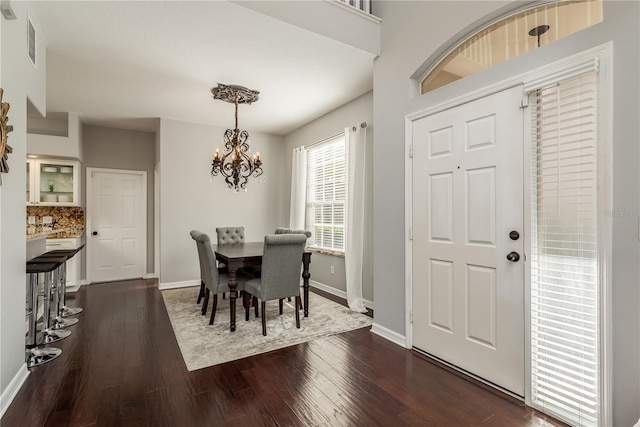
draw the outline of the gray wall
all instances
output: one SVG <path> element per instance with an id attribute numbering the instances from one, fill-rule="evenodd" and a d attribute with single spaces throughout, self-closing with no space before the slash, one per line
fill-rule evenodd
<path id="1" fill-rule="evenodd" d="M 175 286 L 199 284 L 199 270 L 195 244 L 188 232 L 194 228 L 205 232 L 215 239 L 215 227 L 244 226 L 246 241 L 262 241 L 265 234 L 272 233 L 276 227 L 283 223 L 282 201 L 284 196 L 283 185 L 283 166 L 284 146 L 282 137 L 248 130 L 251 138 L 251 153 L 259 152 L 263 163 L 264 181 L 250 178 L 245 192 L 229 191 L 220 175 L 211 179 L 210 174 L 212 157 L 217 146 L 222 153 L 224 128 L 162 119 L 160 125 L 160 287 L 168 284 Z"/>
<path id="2" fill-rule="evenodd" d="M 291 174 L 292 152 L 294 148 L 304 145 L 306 146 L 343 132 L 345 127 L 357 125 L 364 121 L 367 125 L 366 177 L 367 189 L 365 196 L 365 230 L 363 272 L 363 297 L 370 302 L 374 301 L 373 287 L 373 269 L 372 260 L 373 248 L 372 209 L 373 143 L 373 93 L 369 92 L 334 110 L 285 136 L 286 150 L 284 169 L 285 175 L 283 193 L 289 196 L 291 188 Z M 340 257 L 318 253 L 314 253 L 312 257 L 311 272 L 312 280 L 346 293 L 346 285 L 344 257 Z M 289 226 L 290 197 L 285 197 L 283 201 L 285 221 L 280 225 Z M 335 266 L 335 274 L 330 273 L 331 266 Z"/>
<path id="3" fill-rule="evenodd" d="M 41 112 L 45 111 L 46 51 L 46 39 L 43 33 L 39 31 L 36 56 L 39 60 L 37 69 L 32 66 L 25 53 L 27 49 L 26 31 L 28 10 L 25 2 L 13 2 L 11 6 L 16 16 L 15 20 L 0 19 L 0 85 L 4 90 L 3 102 L 9 102 L 8 124 L 13 126 L 13 132 L 8 134 L 8 143 L 14 150 L 8 157 L 10 172 L 2 175 L 2 185 L 0 189 L 0 371 L 1 410 L 5 409 L 17 387 L 27 375 L 24 350 L 25 338 L 25 287 L 25 274 L 26 250 L 25 228 L 26 146 L 27 135 L 26 116 L 28 98 L 36 109 Z"/>
<path id="4" fill-rule="evenodd" d="M 373 164 L 375 172 L 373 179 L 374 241 L 373 265 L 376 302 L 375 321 L 378 326 L 401 335 L 405 335 L 405 228 L 404 224 L 405 188 L 405 160 L 404 156 L 405 116 L 466 93 L 610 41 L 614 41 L 613 112 L 613 211 L 637 213 L 613 219 L 612 311 L 613 315 L 613 396 L 614 426 L 632 426 L 640 416 L 640 319 L 638 222 L 640 183 L 638 168 L 640 131 L 638 127 L 639 107 L 639 23 L 640 3 L 633 1 L 604 1 L 604 22 L 462 80 L 424 95 L 418 95 L 417 82 L 410 77 L 424 66 L 424 62 L 455 36 L 479 24 L 478 18 L 493 14 L 508 3 L 477 1 L 457 2 L 435 1 L 426 2 L 378 1 L 374 5 L 375 14 L 382 18 L 381 53 L 374 66 L 374 151 Z"/>
<path id="5" fill-rule="evenodd" d="M 154 133 L 135 131 L 103 127 L 84 125 L 82 142 L 84 153 L 84 162 L 82 166 L 82 181 L 86 180 L 86 167 L 144 171 L 147 173 L 147 274 L 156 272 L 154 268 L 154 173 L 156 153 L 155 137 Z M 85 190 L 82 195 L 82 205 L 86 206 L 86 184 L 82 186 Z M 88 239 L 92 230 L 86 230 Z"/>

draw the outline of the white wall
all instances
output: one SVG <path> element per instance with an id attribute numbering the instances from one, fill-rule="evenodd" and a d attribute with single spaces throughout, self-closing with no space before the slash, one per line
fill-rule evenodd
<path id="1" fill-rule="evenodd" d="M 640 386 L 639 287 L 638 283 L 640 251 L 637 214 L 640 210 L 639 139 L 639 45 L 640 35 L 639 24 L 640 2 L 604 1 L 605 19 L 602 23 L 482 72 L 421 96 L 417 95 L 417 82 L 410 79 L 430 56 L 451 38 L 478 24 L 479 18 L 494 13 L 508 3 L 478 1 L 456 2 L 438 1 L 420 2 L 379 1 L 375 3 L 375 13 L 382 18 L 381 54 L 374 64 L 374 169 L 385 173 L 374 174 L 374 290 L 377 302 L 375 314 L 376 324 L 401 336 L 405 334 L 405 232 L 404 228 L 405 160 L 403 152 L 405 116 L 455 97 L 609 41 L 614 43 L 613 203 L 615 211 L 637 213 L 613 219 L 613 396 L 614 426 L 633 425 L 640 416 Z"/>
<path id="2" fill-rule="evenodd" d="M 28 97 L 39 111 L 45 111 L 45 60 L 46 40 L 42 32 L 38 32 L 37 48 L 38 70 L 34 69 L 27 57 L 26 27 L 27 7 L 25 3 L 12 1 L 11 6 L 17 16 L 16 20 L 8 21 L 1 17 L 1 75 L 0 85 L 4 90 L 3 102 L 10 102 L 9 118 L 8 123 L 15 128 L 9 135 L 8 144 L 12 146 L 13 152 L 9 157 L 10 173 L 2 175 L 2 186 L 0 190 L 0 233 L 2 237 L 0 244 L 0 305 L 0 389 L 2 393 L 0 401 L 1 410 L 5 410 L 26 374 L 25 355 L 25 273 L 26 251 L 25 222 L 26 208 L 25 199 L 26 177 L 26 114 Z"/>
<path id="3" fill-rule="evenodd" d="M 357 48 L 375 55 L 379 54 L 380 31 L 377 18 L 372 15 L 349 9 L 344 3 L 338 2 L 314 1 L 297 2 L 291 1 L 253 1 L 241 0 L 234 3 L 297 26 Z M 344 13 L 345 7 L 351 13 Z"/>
<path id="4" fill-rule="evenodd" d="M 68 115 L 68 136 L 61 136 L 29 133 L 27 140 L 27 153 L 48 156 L 75 158 L 83 162 L 82 133 L 82 124 L 77 113 L 70 112 Z"/>
<path id="5" fill-rule="evenodd" d="M 161 119 L 160 132 L 160 286 L 191 281 L 199 284 L 199 269 L 195 243 L 189 235 L 190 230 L 195 229 L 205 232 L 215 241 L 215 227 L 245 226 L 245 241 L 262 241 L 265 234 L 272 233 L 276 227 L 283 223 L 284 171 L 284 146 L 282 137 L 249 131 L 252 145 L 251 153 L 259 152 L 263 165 L 265 182 L 259 182 L 254 178 L 249 179 L 246 192 L 228 191 L 223 179 L 219 174 L 210 181 L 211 162 L 216 148 L 223 152 L 223 128 Z"/>
<path id="6" fill-rule="evenodd" d="M 282 226 L 289 226 L 291 174 L 292 150 L 297 147 L 314 143 L 343 132 L 345 127 L 358 125 L 362 122 L 367 122 L 366 180 L 368 187 L 365 196 L 365 231 L 363 271 L 363 297 L 369 301 L 373 301 L 372 233 L 372 188 L 371 184 L 373 173 L 372 167 L 373 159 L 373 93 L 369 92 L 317 119 L 285 136 L 286 147 L 284 172 L 285 176 L 284 198 L 283 202 L 285 217 Z M 313 253 L 310 269 L 312 280 L 328 286 L 342 292 L 346 292 L 346 286 L 344 257 L 339 257 L 317 253 Z M 332 265 L 335 269 L 335 274 L 329 273 Z"/>

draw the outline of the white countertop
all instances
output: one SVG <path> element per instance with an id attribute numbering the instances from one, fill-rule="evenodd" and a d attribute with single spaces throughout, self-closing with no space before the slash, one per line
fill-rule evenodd
<path id="1" fill-rule="evenodd" d="M 52 236 L 48 238 L 58 238 L 54 235 L 65 233 L 69 231 L 68 229 L 57 229 L 59 230 L 38 231 L 40 232 L 28 233 L 26 235 L 27 241 L 36 240 L 42 238 L 47 238 L 48 236 Z M 82 237 L 80 236 L 73 236 L 76 237 Z"/>
<path id="2" fill-rule="evenodd" d="M 39 232 L 41 233 L 28 234 L 26 235 L 27 241 L 37 240 L 39 239 L 46 238 L 49 234 L 50 236 L 51 232 Z"/>

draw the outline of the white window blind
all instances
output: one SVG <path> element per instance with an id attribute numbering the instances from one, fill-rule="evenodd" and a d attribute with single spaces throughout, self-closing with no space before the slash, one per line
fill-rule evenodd
<path id="1" fill-rule="evenodd" d="M 599 422 L 599 290 L 597 260 L 597 160 L 596 155 L 597 133 L 597 73 L 591 72 L 538 90 L 533 93 L 532 142 L 532 204 L 531 309 L 532 395 L 533 405 L 576 426 L 596 426 Z"/>
<path id="2" fill-rule="evenodd" d="M 308 246 L 314 248 L 337 252 L 344 252 L 345 205 L 346 189 L 346 164 L 345 141 L 344 136 L 342 135 L 318 145 L 308 148 L 307 177 L 307 225 L 313 233 Z"/>

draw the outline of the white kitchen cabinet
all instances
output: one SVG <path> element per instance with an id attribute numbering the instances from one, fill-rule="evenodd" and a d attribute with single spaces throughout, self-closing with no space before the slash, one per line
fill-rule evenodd
<path id="1" fill-rule="evenodd" d="M 80 162 L 73 160 L 51 159 L 27 159 L 27 204 L 32 205 L 59 206 L 80 206 Z"/>
<path id="2" fill-rule="evenodd" d="M 81 267 L 81 251 L 73 257 L 67 260 L 66 269 L 66 281 L 67 291 L 76 291 L 80 285 Z M 77 237 L 75 238 L 58 238 L 46 239 L 46 251 L 65 249 L 77 249 L 82 243 L 82 237 Z"/>

